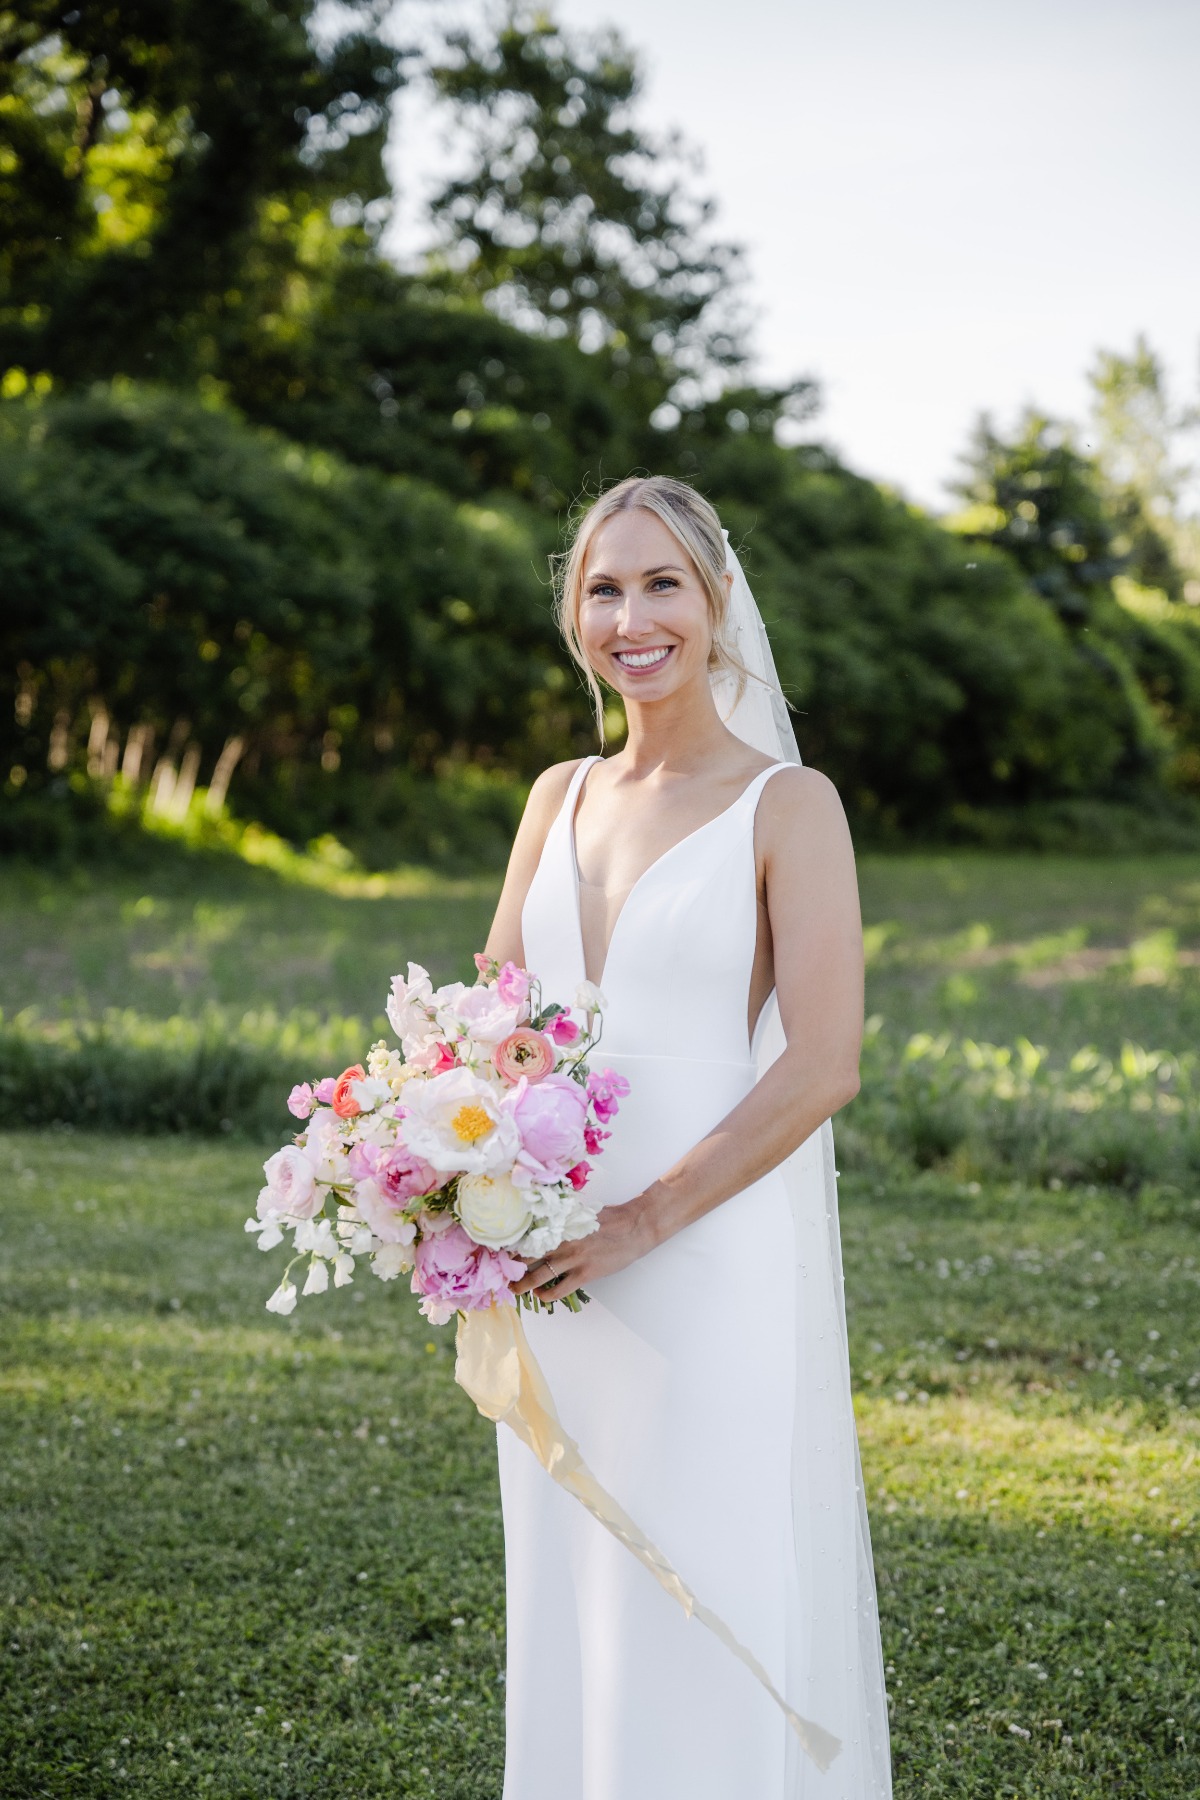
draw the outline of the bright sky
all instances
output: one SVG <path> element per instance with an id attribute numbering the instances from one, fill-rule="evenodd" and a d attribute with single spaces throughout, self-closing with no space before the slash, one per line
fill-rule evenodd
<path id="1" fill-rule="evenodd" d="M 1077 419 L 1087 411 L 1086 370 L 1097 347 L 1127 350 L 1140 329 L 1165 360 L 1179 398 L 1197 398 L 1200 328 L 1200 0 L 745 0 L 557 0 L 557 17 L 577 27 L 612 22 L 643 56 L 647 79 L 640 119 L 652 129 L 679 128 L 705 155 L 704 188 L 718 199 L 722 234 L 746 246 L 761 376 L 816 375 L 826 400 L 815 429 L 856 468 L 938 509 L 974 419 L 986 408 L 1006 424 L 1025 401 Z M 405 100 L 397 151 L 411 202 L 434 165 L 418 101 Z"/>

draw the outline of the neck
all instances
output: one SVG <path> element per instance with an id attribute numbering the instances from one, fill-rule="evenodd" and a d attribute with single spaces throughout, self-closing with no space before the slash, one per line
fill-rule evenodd
<path id="1" fill-rule="evenodd" d="M 661 700 L 650 702 L 627 699 L 628 738 L 620 754 L 633 773 L 642 773 L 654 768 L 668 767 L 682 771 L 700 768 L 722 753 L 733 738 L 719 717 L 706 674 L 701 683 L 692 683 Z"/>

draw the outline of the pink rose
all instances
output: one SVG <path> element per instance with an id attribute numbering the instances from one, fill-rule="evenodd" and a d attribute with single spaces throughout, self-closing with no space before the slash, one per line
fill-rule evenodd
<path id="1" fill-rule="evenodd" d="M 520 968 L 509 960 L 501 968 L 496 984 L 497 992 L 505 1003 L 511 1005 L 523 1006 L 529 995 L 531 984 L 531 978 L 528 972 Z"/>
<path id="2" fill-rule="evenodd" d="M 336 1085 L 336 1079 L 331 1076 L 320 1081 L 314 1089 L 314 1097 L 319 1104 L 330 1105 L 332 1102 Z"/>
<path id="3" fill-rule="evenodd" d="M 515 1085 L 523 1075 L 529 1083 L 538 1082 L 554 1070 L 555 1050 L 545 1034 L 523 1026 L 498 1043 L 493 1055 L 493 1062 L 497 1072 L 504 1081 Z"/>
<path id="4" fill-rule="evenodd" d="M 287 1103 L 288 1110 L 297 1118 L 304 1119 L 310 1116 L 317 1102 L 312 1086 L 307 1083 L 295 1085 L 288 1096 Z"/>
<path id="5" fill-rule="evenodd" d="M 579 1025 L 566 1013 L 559 1013 L 545 1025 L 545 1030 L 557 1045 L 568 1046 L 576 1042 L 581 1035 Z"/>
<path id="6" fill-rule="evenodd" d="M 493 1251 L 476 1245 L 456 1221 L 424 1234 L 415 1249 L 412 1291 L 423 1296 L 421 1312 L 435 1324 L 445 1323 L 454 1311 L 484 1309 L 492 1304 L 514 1305 L 511 1284 L 524 1273 L 525 1265 L 503 1251 Z"/>
<path id="7" fill-rule="evenodd" d="M 619 1100 L 628 1095 L 630 1088 L 629 1081 L 610 1068 L 590 1074 L 587 1079 L 587 1094 L 597 1118 L 606 1124 L 619 1110 Z"/>
<path id="8" fill-rule="evenodd" d="M 552 1073 L 534 1085 L 522 1080 L 505 1102 L 518 1128 L 521 1146 L 511 1178 L 518 1187 L 537 1182 L 552 1183 L 562 1180 L 570 1167 L 578 1161 L 584 1146 L 583 1133 L 587 1123 L 587 1100 L 581 1087 L 567 1076 Z"/>
<path id="9" fill-rule="evenodd" d="M 320 1212 L 325 1197 L 318 1185 L 313 1165 L 302 1150 L 292 1145 L 286 1145 L 270 1157 L 263 1166 L 267 1185 L 260 1191 L 257 1207 L 259 1219 L 265 1219 L 272 1215 L 307 1219 Z"/>
<path id="10" fill-rule="evenodd" d="M 494 979 L 498 971 L 498 966 L 496 960 L 485 953 L 475 953 L 473 959 L 478 972 L 486 980 Z"/>

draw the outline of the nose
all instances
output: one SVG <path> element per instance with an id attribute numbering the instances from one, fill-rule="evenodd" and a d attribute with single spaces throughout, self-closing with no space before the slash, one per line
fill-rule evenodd
<path id="1" fill-rule="evenodd" d="M 643 638 L 655 628 L 651 610 L 644 595 L 640 593 L 636 586 L 630 586 L 625 589 L 624 597 L 618 609 L 615 624 L 618 635 L 631 641 Z"/>

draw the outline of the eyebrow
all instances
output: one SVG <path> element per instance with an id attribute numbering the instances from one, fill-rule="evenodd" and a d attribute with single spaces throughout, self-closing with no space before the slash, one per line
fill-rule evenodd
<path id="1" fill-rule="evenodd" d="M 671 572 L 683 574 L 686 572 L 678 565 L 661 565 L 644 571 L 641 579 L 647 579 L 662 573 Z M 601 571 L 597 571 L 590 574 L 585 578 L 589 581 L 606 581 L 616 584 L 616 578 Z"/>

